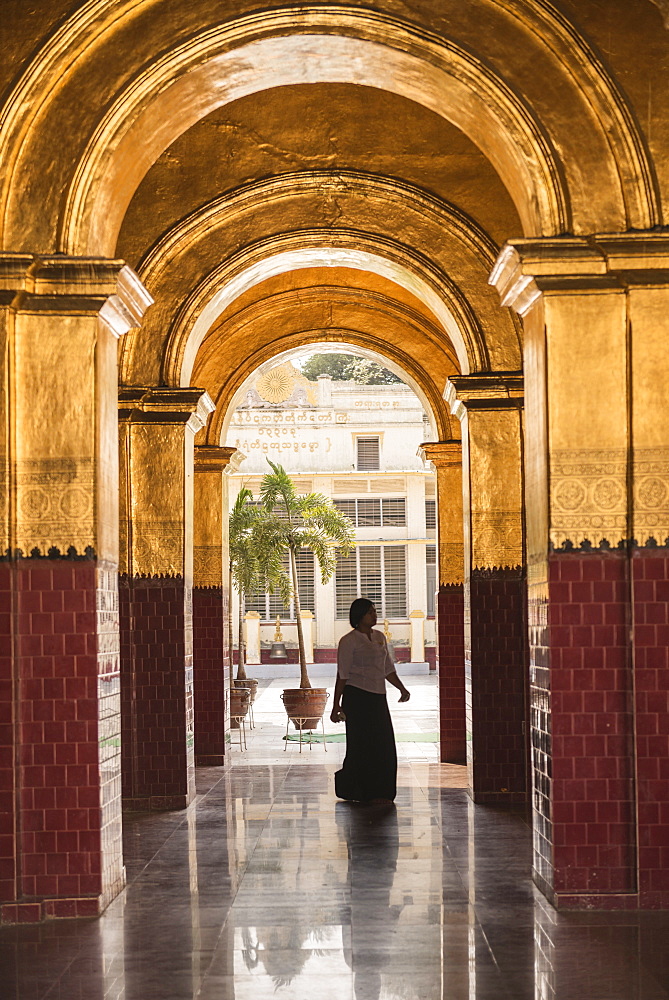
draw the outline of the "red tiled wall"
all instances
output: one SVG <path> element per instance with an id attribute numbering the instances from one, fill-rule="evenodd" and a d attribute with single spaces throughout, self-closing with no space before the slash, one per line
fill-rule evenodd
<path id="1" fill-rule="evenodd" d="M 532 727 L 534 782 L 535 868 L 538 882 L 557 906 L 588 908 L 669 908 L 669 615 L 669 554 L 666 548 L 643 549 L 553 553 L 549 558 L 546 584 L 537 584 L 530 594 L 530 634 L 532 650 Z"/>
<path id="2" fill-rule="evenodd" d="M 441 586 L 437 596 L 437 622 L 440 725 L 440 756 L 442 762 L 464 763 L 466 759 L 464 612 L 464 590 L 462 585 Z"/>
<path id="3" fill-rule="evenodd" d="M 467 750 L 471 785 L 476 802 L 525 802 L 526 796 L 527 753 L 523 725 L 526 715 L 527 683 L 527 646 L 525 620 L 525 580 L 523 571 L 515 569 L 472 570 L 466 595 L 468 599 L 465 634 L 466 665 L 465 669 L 467 730 L 472 736 Z"/>
<path id="4" fill-rule="evenodd" d="M 549 625 L 551 674 L 552 804 L 554 884 L 555 893 L 591 895 L 635 890 L 635 839 L 634 824 L 632 678 L 628 633 L 629 586 L 627 554 L 623 551 L 551 555 L 549 562 Z"/>
<path id="5" fill-rule="evenodd" d="M 126 578 L 120 578 L 123 797 L 125 809 L 167 809 L 184 808 L 194 796 L 192 609 L 190 590 L 179 577 Z"/>
<path id="6" fill-rule="evenodd" d="M 224 612 L 222 587 L 193 587 L 193 682 L 195 761 L 197 766 L 214 766 L 224 764 L 226 723 L 225 718 L 225 676 L 227 665 L 224 655 L 227 650 L 227 621 Z"/>
<path id="7" fill-rule="evenodd" d="M 1 561 L 0 566 L 0 901 L 10 901 L 16 899 L 15 828 L 16 821 L 15 806 L 15 753 L 14 714 L 14 686 L 12 664 L 12 565 L 7 561 Z"/>
<path id="8" fill-rule="evenodd" d="M 3 898 L 16 901 L 2 907 L 4 921 L 38 920 L 44 917 L 95 915 L 118 890 L 123 876 L 120 848 L 120 790 L 113 757 L 118 754 L 118 651 L 115 612 L 115 572 L 90 560 L 46 559 L 23 559 L 2 567 L 5 605 L 9 586 L 14 592 L 14 698 L 18 700 L 16 735 L 18 746 L 17 786 L 19 814 L 15 842 L 16 890 Z M 101 734 L 110 739 L 109 769 L 102 767 Z M 104 703 L 100 697 L 102 687 L 113 683 Z M 110 578 L 114 582 L 112 595 L 106 589 Z M 6 709 L 9 687 L 3 687 Z"/>
<path id="9" fill-rule="evenodd" d="M 631 562 L 634 601 L 633 610 L 633 638 L 634 642 L 638 821 L 639 906 L 646 908 L 669 908 L 669 553 L 666 548 L 644 548 L 633 551 Z"/>

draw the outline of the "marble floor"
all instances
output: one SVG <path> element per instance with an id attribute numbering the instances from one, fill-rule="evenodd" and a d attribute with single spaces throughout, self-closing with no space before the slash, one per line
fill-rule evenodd
<path id="1" fill-rule="evenodd" d="M 465 793 L 463 768 L 439 765 L 434 743 L 400 741 L 397 808 L 351 806 L 334 799 L 333 775 L 345 751 L 341 743 L 283 750 L 282 681 L 274 681 L 261 688 L 246 752 L 232 746 L 228 768 L 198 770 L 198 798 L 186 812 L 128 817 L 125 828 L 128 887 L 98 920 L 59 922 L 0 930 L 0 1000 L 326 1000 L 668 1000 L 669 988 L 669 913 L 621 914 L 556 914 L 529 880 L 530 832 L 521 814 L 473 805 Z M 392 708 L 397 731 L 408 735 L 436 731 L 434 682 L 429 677 L 407 677 L 413 700 Z"/>

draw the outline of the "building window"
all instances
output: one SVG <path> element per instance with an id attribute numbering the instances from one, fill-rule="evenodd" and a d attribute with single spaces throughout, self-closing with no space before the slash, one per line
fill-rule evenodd
<path id="1" fill-rule="evenodd" d="M 379 436 L 375 437 L 357 437 L 357 469 L 360 471 L 372 471 L 380 469 L 380 459 Z"/>
<path id="2" fill-rule="evenodd" d="M 406 498 L 391 498 L 387 499 L 371 498 L 360 498 L 358 499 L 336 500 L 332 501 L 342 513 L 348 516 L 356 527 L 401 527 L 406 526 Z"/>
<path id="3" fill-rule="evenodd" d="M 277 616 L 285 620 L 295 620 L 295 609 L 293 599 L 288 607 L 283 604 L 279 596 L 261 592 L 257 592 L 245 598 L 245 611 L 254 611 L 260 613 L 262 621 L 275 621 Z M 306 550 L 300 550 L 296 556 L 299 594 L 301 609 L 315 612 L 315 561 L 313 552 Z M 284 568 L 288 571 L 289 563 L 286 557 Z"/>
<path id="4" fill-rule="evenodd" d="M 436 558 L 436 546 L 432 545 L 426 545 L 426 578 L 427 600 L 427 617 L 435 617 L 435 595 L 437 587 Z"/>
<path id="5" fill-rule="evenodd" d="M 397 545 L 371 546 L 360 546 L 348 556 L 340 556 L 337 563 L 336 580 L 336 619 L 346 619 L 353 599 L 363 596 L 373 602 L 380 618 L 405 618 L 407 613 L 406 576 L 406 547 Z"/>
<path id="6" fill-rule="evenodd" d="M 426 531 L 433 534 L 436 530 L 436 499 L 425 499 L 425 511 Z"/>

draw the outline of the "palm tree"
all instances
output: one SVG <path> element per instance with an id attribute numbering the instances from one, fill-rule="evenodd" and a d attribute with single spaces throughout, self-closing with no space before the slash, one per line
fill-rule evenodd
<path id="1" fill-rule="evenodd" d="M 353 522 L 340 512 L 329 498 L 317 493 L 298 495 L 291 479 L 282 466 L 267 460 L 273 472 L 265 475 L 261 483 L 260 496 L 263 513 L 256 526 L 254 537 L 258 546 L 258 557 L 262 564 L 273 552 L 275 567 L 277 557 L 283 566 L 288 555 L 289 574 L 283 569 L 283 575 L 292 595 L 295 607 L 300 663 L 300 688 L 310 688 L 311 684 L 307 673 L 298 584 L 296 554 L 303 549 L 312 551 L 318 560 L 322 582 L 327 583 L 336 569 L 337 550 L 347 555 L 355 545 Z"/>
<path id="2" fill-rule="evenodd" d="M 281 566 L 281 556 L 274 551 L 262 552 L 257 537 L 258 529 L 264 518 L 264 509 L 255 503 L 252 491 L 246 487 L 241 488 L 229 516 L 229 561 L 230 583 L 237 590 L 239 597 L 239 623 L 237 680 L 246 680 L 243 633 L 244 605 L 245 596 L 262 587 L 272 592 L 278 591 L 286 602 L 290 599 L 290 590 Z M 230 680 L 232 688 L 232 614 L 229 619 L 231 657 L 230 662 Z"/>

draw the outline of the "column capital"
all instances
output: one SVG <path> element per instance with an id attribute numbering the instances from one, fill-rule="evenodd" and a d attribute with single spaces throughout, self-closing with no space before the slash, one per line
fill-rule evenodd
<path id="1" fill-rule="evenodd" d="M 206 390 L 194 387 L 181 388 L 167 387 L 140 387 L 133 386 L 119 388 L 119 419 L 129 423 L 184 424 L 195 433 L 205 426 L 209 414 L 216 408 L 214 403 Z"/>
<path id="2" fill-rule="evenodd" d="M 424 442 L 419 446 L 417 454 L 425 463 L 430 462 L 435 468 L 444 468 L 454 466 L 460 466 L 462 461 L 462 440 L 454 439 L 440 442 Z"/>
<path id="3" fill-rule="evenodd" d="M 669 285 L 669 237 L 666 233 L 641 231 L 632 233 L 598 234 L 588 237 L 565 237 L 511 240 L 501 249 L 488 281 L 498 290 L 502 304 L 525 316 L 542 294 L 624 291 L 627 287 L 637 285 Z"/>
<path id="4" fill-rule="evenodd" d="M 234 447 L 220 446 L 196 446 L 194 456 L 194 467 L 196 473 L 221 473 L 232 463 L 233 463 L 238 452 Z"/>
<path id="5" fill-rule="evenodd" d="M 453 376 L 448 380 L 444 396 L 449 404 L 452 414 L 461 419 L 466 411 L 491 409 L 493 410 L 522 408 L 524 387 L 522 371 L 483 372 L 461 376 Z"/>
<path id="6" fill-rule="evenodd" d="M 71 312 L 97 314 L 118 338 L 134 326 L 139 325 L 146 310 L 154 301 L 134 271 L 120 259 L 73 257 L 59 255 L 0 254 L 0 302 L 24 313 L 66 313 Z"/>

